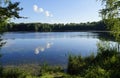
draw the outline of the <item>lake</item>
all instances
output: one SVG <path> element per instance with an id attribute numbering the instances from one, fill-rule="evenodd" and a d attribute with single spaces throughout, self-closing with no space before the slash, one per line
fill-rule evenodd
<path id="1" fill-rule="evenodd" d="M 1 59 L 0 59 L 3 65 L 14 65 L 31 64 L 42 64 L 46 63 L 50 65 L 57 65 L 66 66 L 68 61 L 68 56 L 69 54 L 76 55 L 88 56 L 89 55 L 92 53 L 96 53 L 97 49 L 97 48 L 96 44 L 100 41 L 99 37 L 100 37 L 99 33 L 85 32 L 6 32 L 8 33 L 4 33 L 2 37 L 5 42 L 6 40 L 6 44 L 1 48 L 1 52 L 2 56 Z"/>

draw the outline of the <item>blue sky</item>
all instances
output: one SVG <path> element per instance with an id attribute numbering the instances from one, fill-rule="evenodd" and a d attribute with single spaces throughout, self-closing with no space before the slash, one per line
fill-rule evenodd
<path id="1" fill-rule="evenodd" d="M 14 19 L 16 20 L 12 19 L 11 21 L 18 23 L 23 23 L 21 22 L 25 23 L 34 22 L 51 23 L 73 23 L 88 22 L 97 21 L 101 20 L 101 16 L 100 18 L 98 11 L 99 13 L 99 11 L 102 7 L 100 2 L 95 0 L 11 0 L 14 2 L 20 2 L 20 7 L 24 8 L 20 13 L 21 17 L 22 16 L 28 17 L 28 19 Z"/>

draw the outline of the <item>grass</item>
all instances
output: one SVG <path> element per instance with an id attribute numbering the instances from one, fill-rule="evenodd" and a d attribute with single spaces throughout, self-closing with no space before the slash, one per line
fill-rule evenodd
<path id="1" fill-rule="evenodd" d="M 0 78 L 69 78 L 67 77 L 72 78 L 70 75 L 66 74 L 63 70 L 64 69 L 59 66 L 49 66 L 45 64 L 46 65 L 41 66 L 37 65 L 29 65 L 15 66 L 7 66 L 3 68 L 2 73 L 0 76 Z"/>

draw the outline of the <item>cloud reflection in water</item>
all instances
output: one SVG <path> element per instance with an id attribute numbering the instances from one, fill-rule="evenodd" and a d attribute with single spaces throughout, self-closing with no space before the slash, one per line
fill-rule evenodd
<path id="1" fill-rule="evenodd" d="M 40 53 L 40 52 L 44 52 L 46 48 L 47 49 L 52 48 L 50 47 L 54 44 L 52 42 L 48 42 L 44 47 L 42 46 L 38 46 L 40 47 L 35 48 L 35 53 L 36 55 Z"/>
<path id="2" fill-rule="evenodd" d="M 46 48 L 49 48 L 54 44 L 49 42 L 46 44 Z"/>

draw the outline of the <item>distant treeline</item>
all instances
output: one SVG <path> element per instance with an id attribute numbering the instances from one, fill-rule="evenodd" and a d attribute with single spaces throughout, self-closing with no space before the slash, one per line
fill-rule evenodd
<path id="1" fill-rule="evenodd" d="M 11 32 L 18 31 L 31 31 L 46 32 L 58 32 L 73 31 L 105 31 L 106 30 L 106 26 L 103 21 L 98 21 L 100 22 L 94 22 L 80 23 L 76 23 L 62 24 L 55 24 L 41 23 L 26 23 L 14 24 L 14 23 L 6 25 L 5 28 L 7 31 L 13 31 Z"/>

